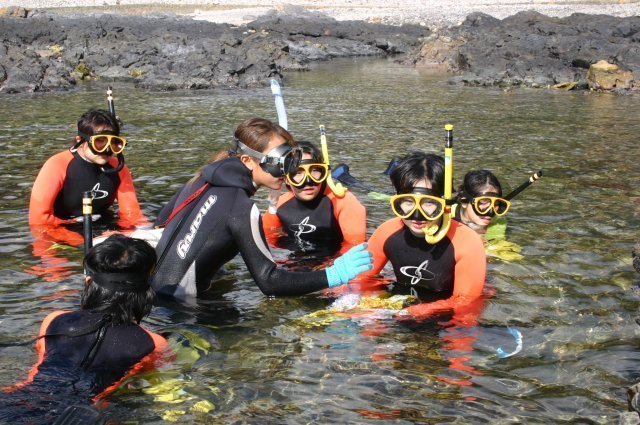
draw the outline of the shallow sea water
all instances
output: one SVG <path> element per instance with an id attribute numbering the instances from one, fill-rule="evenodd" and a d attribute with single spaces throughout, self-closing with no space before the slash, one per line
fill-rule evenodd
<path id="1" fill-rule="evenodd" d="M 227 273 L 205 298 L 182 303 L 162 302 L 145 322 L 152 329 L 184 336 L 179 358 L 160 373 L 139 378 L 110 398 L 109 415 L 147 425 L 175 419 L 188 423 L 365 423 L 385 421 L 400 423 L 612 423 L 626 407 L 626 388 L 640 379 L 638 359 L 640 327 L 634 320 L 639 314 L 638 275 L 633 271 L 630 253 L 640 228 L 640 143 L 639 97 L 595 93 L 521 89 L 467 88 L 448 85 L 445 79 L 387 61 L 358 59 L 318 65 L 312 72 L 289 74 L 283 89 L 290 129 L 297 138 L 319 141 L 318 124 L 326 125 L 332 160 L 349 164 L 352 174 L 381 192 L 390 192 L 389 180 L 382 172 L 391 158 L 416 149 L 442 154 L 445 123 L 454 123 L 454 168 L 456 186 L 466 171 L 475 168 L 490 168 L 509 191 L 541 168 L 545 176 L 516 199 L 508 218 L 508 240 L 522 247 L 523 260 L 509 262 L 490 258 L 487 286 L 495 293 L 483 304 L 477 321 L 430 320 L 418 326 L 401 324 L 389 319 L 370 320 L 345 317 L 323 323 L 305 321 L 306 315 L 327 307 L 334 299 L 324 294 L 270 300 L 259 292 L 239 257 L 227 267 Z M 90 107 L 106 107 L 103 82 L 69 93 L 0 96 L 0 343 L 25 341 L 34 335 L 47 312 L 77 307 L 82 278 L 81 249 L 60 246 L 38 251 L 26 222 L 31 183 L 44 160 L 67 145 L 79 116 Z M 144 212 L 152 219 L 175 191 L 217 150 L 229 147 L 234 126 L 251 115 L 276 119 L 270 88 L 157 93 L 115 86 L 116 108 L 130 142 L 126 152 Z M 24 378 L 36 358 L 33 346 L 0 347 L 0 387 Z M 368 234 L 392 214 L 388 205 L 355 191 L 368 209 Z M 514 350 L 515 342 L 507 327 L 521 331 L 523 350 L 511 357 L 499 358 L 495 349 Z M 148 385 L 162 381 L 166 387 L 153 394 Z M 266 192 L 257 192 L 256 200 L 264 209 Z"/>

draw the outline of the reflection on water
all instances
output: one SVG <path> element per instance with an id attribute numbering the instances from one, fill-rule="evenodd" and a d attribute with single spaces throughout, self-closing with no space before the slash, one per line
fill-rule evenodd
<path id="1" fill-rule="evenodd" d="M 640 131 L 637 97 L 580 92 L 449 87 L 446 81 L 387 61 L 357 60 L 320 65 L 314 72 L 289 75 L 283 90 L 292 132 L 300 139 L 319 140 L 318 124 L 326 125 L 333 161 L 349 163 L 352 173 L 380 192 L 390 191 L 388 177 L 382 174 L 391 158 L 415 149 L 442 153 L 444 123 L 455 124 L 454 163 L 456 182 L 470 169 L 484 167 L 498 174 L 507 192 L 540 168 L 545 171 L 543 179 L 516 199 L 508 218 L 508 239 L 522 247 L 523 259 L 512 263 L 491 259 L 487 280 L 494 293 L 474 320 L 441 319 L 416 326 L 387 319 L 367 320 L 345 317 L 317 326 L 300 326 L 299 318 L 327 307 L 333 299 L 325 294 L 268 300 L 254 285 L 240 258 L 231 262 L 207 298 L 182 304 L 164 300 L 147 321 L 152 329 L 193 336 L 176 344 L 197 350 L 197 356 L 186 355 L 157 376 L 141 378 L 113 397 L 107 410 L 114 416 L 153 424 L 163 419 L 280 422 L 364 422 L 371 419 L 392 419 L 402 422 L 488 422 L 498 417 L 520 422 L 558 420 L 608 422 L 626 407 L 625 387 L 640 379 L 637 366 L 638 327 L 634 321 L 639 305 L 629 254 L 639 230 L 640 203 L 637 135 Z M 0 96 L 0 200 L 0 281 L 1 343 L 28 340 L 48 312 L 77 306 L 81 279 L 81 250 L 55 245 L 41 249 L 33 243 L 26 220 L 30 187 L 41 164 L 73 137 L 75 121 L 89 107 L 106 107 L 103 87 L 97 86 L 77 93 Z M 127 155 L 145 214 L 153 218 L 164 203 L 214 151 L 229 147 L 234 126 L 249 116 L 276 117 L 269 89 L 153 93 L 115 86 L 116 106 L 131 144 Z M 8 385 L 25 376 L 36 356 L 31 346 L 0 347 L 0 386 Z M 391 215 L 387 203 L 359 194 L 368 211 L 368 233 Z M 523 351 L 512 357 L 499 359 L 496 348 L 513 351 L 515 342 L 506 326 L 513 326 L 523 333 Z M 173 402 L 152 389 L 159 386 L 167 394 L 180 394 Z M 198 337 L 210 342 L 210 348 L 198 350 Z"/>

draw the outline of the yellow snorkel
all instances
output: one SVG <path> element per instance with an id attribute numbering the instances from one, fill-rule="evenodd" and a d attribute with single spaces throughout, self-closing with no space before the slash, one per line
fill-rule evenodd
<path id="1" fill-rule="evenodd" d="M 445 140 L 445 149 L 444 156 L 445 168 L 444 197 L 447 204 L 442 218 L 442 222 L 440 226 L 433 226 L 425 227 L 423 230 L 425 234 L 425 241 L 430 244 L 435 244 L 444 238 L 449 230 L 451 223 L 451 207 L 450 202 L 452 198 L 453 168 L 453 125 L 447 124 L 445 128 L 446 135 Z"/>
<path id="2" fill-rule="evenodd" d="M 323 158 L 323 162 L 325 165 L 330 166 L 330 163 L 328 151 L 328 146 L 327 142 L 325 129 L 324 125 L 320 125 L 319 128 L 320 130 L 321 148 Z M 347 191 L 341 183 L 334 183 L 332 176 L 330 171 L 326 180 L 329 187 L 336 196 L 342 199 Z"/>

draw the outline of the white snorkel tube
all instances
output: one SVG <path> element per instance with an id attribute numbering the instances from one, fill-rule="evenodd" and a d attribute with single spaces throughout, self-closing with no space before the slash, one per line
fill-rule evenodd
<path id="1" fill-rule="evenodd" d="M 283 98 L 280 86 L 277 80 L 273 79 L 271 81 L 271 91 L 274 97 L 274 98 L 278 120 L 278 124 L 286 130 L 288 130 L 288 121 Z M 268 196 L 269 203 L 268 212 L 275 215 L 277 211 L 277 201 L 281 193 L 281 190 L 270 189 Z"/>

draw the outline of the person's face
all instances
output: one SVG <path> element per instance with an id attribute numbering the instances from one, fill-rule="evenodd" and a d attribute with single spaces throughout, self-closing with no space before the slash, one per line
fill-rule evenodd
<path id="1" fill-rule="evenodd" d="M 310 201 L 316 198 L 319 194 L 322 188 L 322 184 L 311 182 L 310 183 L 302 186 L 301 187 L 289 186 L 293 193 L 296 198 L 302 201 Z M 312 155 L 308 153 L 302 153 L 302 160 L 308 160 L 312 159 Z"/>
<path id="2" fill-rule="evenodd" d="M 113 154 L 109 148 L 105 152 L 99 153 L 94 153 L 91 149 L 89 145 L 89 141 L 85 141 L 78 149 L 78 151 L 83 158 L 92 163 L 99 165 L 103 165 L 107 164 L 109 160 L 113 155 Z M 111 127 L 107 126 L 100 126 L 94 129 L 93 135 L 100 134 L 105 131 L 110 132 L 112 131 Z"/>
<path id="3" fill-rule="evenodd" d="M 471 202 L 464 202 L 460 204 L 462 208 L 461 215 L 462 220 L 467 224 L 471 224 L 471 227 L 479 233 L 484 233 L 494 217 L 488 216 L 483 216 L 476 214 L 476 213 Z M 498 193 L 498 189 L 491 185 L 485 185 L 478 193 Z"/>
<path id="4" fill-rule="evenodd" d="M 263 170 L 258 159 L 253 158 L 247 155 L 241 155 L 240 159 L 252 172 L 252 178 L 257 187 L 265 186 L 270 189 L 276 190 L 280 190 L 284 180 L 284 177 L 275 177 Z M 286 143 L 285 139 L 278 135 L 273 135 L 265 149 L 261 153 L 267 155 L 274 149 Z"/>
<path id="5" fill-rule="evenodd" d="M 430 221 L 427 220 L 422 217 L 421 216 L 419 220 L 415 220 L 410 217 L 402 220 L 404 224 L 410 231 L 414 236 L 422 238 L 425 236 L 424 229 L 433 226 L 439 226 L 442 219 L 440 217 L 438 220 Z M 433 188 L 431 182 L 426 179 L 417 182 L 413 187 L 431 189 Z M 431 213 L 433 211 L 427 211 L 427 213 Z"/>

